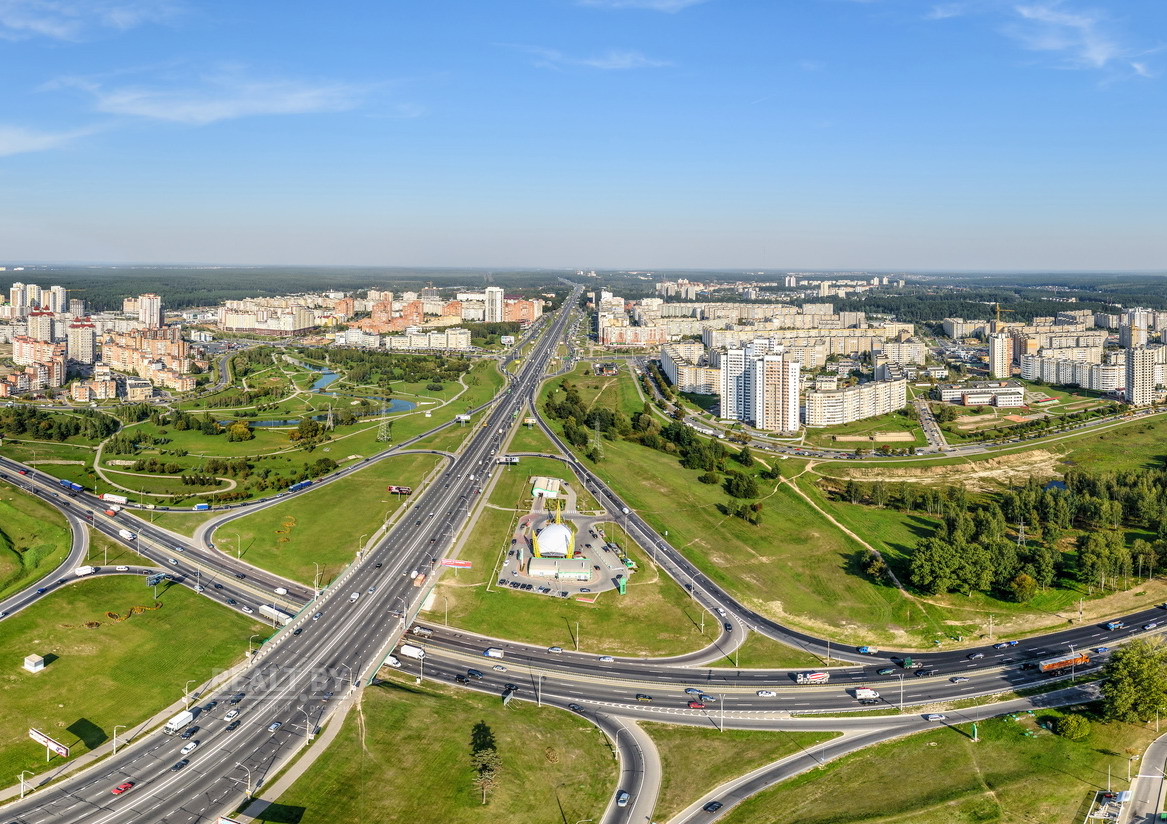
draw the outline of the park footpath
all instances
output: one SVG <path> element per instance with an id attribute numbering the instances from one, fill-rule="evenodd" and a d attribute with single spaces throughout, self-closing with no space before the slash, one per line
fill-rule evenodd
<path id="1" fill-rule="evenodd" d="M 250 666 L 252 659 L 246 658 L 230 669 L 218 672 L 186 696 L 138 724 L 126 727 L 129 732 L 123 732 L 119 740 L 116 736 L 105 743 L 49 771 L 38 774 L 26 783 L 26 795 L 87 767 L 112 754 L 115 741 L 120 743 L 119 751 L 139 746 L 150 739 L 147 734 L 160 726 L 185 709 L 201 695 L 215 691 L 231 681 Z M 0 790 L 0 803 L 20 797 L 20 784 Z"/>
<path id="2" fill-rule="evenodd" d="M 1120 819 L 1120 824 L 1140 824 L 1160 820 L 1160 813 L 1163 809 L 1164 792 L 1167 782 L 1164 771 L 1167 766 L 1167 733 L 1150 742 L 1140 762 L 1140 770 L 1131 789 L 1132 795 L 1131 800 Z"/>

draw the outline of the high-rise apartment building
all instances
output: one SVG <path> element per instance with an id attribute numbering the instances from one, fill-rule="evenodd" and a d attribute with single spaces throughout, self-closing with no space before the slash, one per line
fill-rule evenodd
<path id="1" fill-rule="evenodd" d="M 42 305 L 42 291 L 40 286 L 36 284 L 25 284 L 25 303 L 30 308 L 38 307 Z"/>
<path id="2" fill-rule="evenodd" d="M 753 424 L 757 429 L 776 432 L 793 432 L 799 429 L 800 366 L 796 360 L 785 358 L 783 354 L 767 354 L 753 359 L 751 366 L 751 404 L 753 412 Z"/>
<path id="3" fill-rule="evenodd" d="M 729 348 L 721 358 L 720 363 L 720 418 L 746 421 L 752 418 L 747 367 L 747 351 L 743 348 Z"/>
<path id="4" fill-rule="evenodd" d="M 148 328 L 161 328 L 163 316 L 162 311 L 162 302 L 160 296 L 152 293 L 148 293 L 138 296 L 138 319 Z"/>
<path id="5" fill-rule="evenodd" d="M 33 310 L 27 316 L 27 335 L 34 340 L 50 342 L 54 339 L 53 330 L 54 315 L 51 311 L 43 310 Z"/>
<path id="6" fill-rule="evenodd" d="M 1131 349 L 1147 345 L 1149 337 L 1148 328 L 1145 323 L 1134 322 L 1121 324 L 1119 328 L 1119 340 L 1120 346 L 1127 349 Z"/>
<path id="7" fill-rule="evenodd" d="M 27 312 L 27 305 L 25 289 L 25 284 L 18 282 L 14 282 L 10 288 L 9 295 L 9 302 L 13 308 L 15 317 L 23 317 Z"/>
<path id="8" fill-rule="evenodd" d="M 485 292 L 485 318 L 486 322 L 503 322 L 504 318 L 504 290 L 499 287 L 486 287 Z"/>
<path id="9" fill-rule="evenodd" d="M 78 319 L 69 325 L 66 335 L 67 345 L 67 355 L 69 359 L 82 364 L 91 364 L 95 362 L 96 346 L 96 326 L 87 319 Z"/>
<path id="10" fill-rule="evenodd" d="M 989 376 L 994 379 L 1007 379 L 1011 376 L 1013 355 L 1013 344 L 1009 334 L 1002 332 L 989 335 Z"/>
<path id="11" fill-rule="evenodd" d="M 48 290 L 46 303 L 49 310 L 54 313 L 61 313 L 65 311 L 67 306 L 67 293 L 65 287 L 54 285 Z"/>
<path id="12" fill-rule="evenodd" d="M 68 300 L 68 312 L 76 318 L 82 317 L 86 315 L 86 305 L 84 300 L 82 299 L 73 298 Z"/>
<path id="13" fill-rule="evenodd" d="M 1154 349 L 1146 347 L 1138 347 L 1129 350 L 1126 354 L 1125 398 L 1128 404 L 1135 406 L 1144 406 L 1152 404 L 1157 398 L 1155 375 L 1156 358 Z"/>

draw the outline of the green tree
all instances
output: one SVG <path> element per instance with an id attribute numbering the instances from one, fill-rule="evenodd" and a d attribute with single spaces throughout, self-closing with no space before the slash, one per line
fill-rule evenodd
<path id="1" fill-rule="evenodd" d="M 1018 573 L 1009 584 L 1009 590 L 1014 600 L 1020 603 L 1026 602 L 1033 598 L 1036 593 L 1037 587 L 1037 581 L 1031 576 L 1024 573 Z"/>
<path id="2" fill-rule="evenodd" d="M 1054 732 L 1058 735 L 1073 741 L 1079 741 L 1090 735 L 1091 727 L 1090 721 L 1083 715 L 1072 713 L 1058 718 L 1054 724 Z"/>
<path id="3" fill-rule="evenodd" d="M 754 466 L 755 460 L 748 445 L 743 447 L 736 457 L 736 460 L 742 465 L 746 467 Z"/>
<path id="4" fill-rule="evenodd" d="M 1144 640 L 1137 640 L 1121 646 L 1112 653 L 1102 672 L 1103 713 L 1105 718 L 1130 723 L 1148 722 L 1159 713 L 1167 714 L 1167 647 Z"/>

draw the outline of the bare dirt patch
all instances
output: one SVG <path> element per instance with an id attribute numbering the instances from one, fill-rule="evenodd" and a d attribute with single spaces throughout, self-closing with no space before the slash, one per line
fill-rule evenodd
<path id="1" fill-rule="evenodd" d="M 907 432 L 888 432 L 884 433 L 873 433 L 869 435 L 853 435 L 849 436 L 839 435 L 832 436 L 836 442 L 874 442 L 878 443 L 897 442 L 910 442 L 915 440 L 914 434 Z"/>
<path id="2" fill-rule="evenodd" d="M 1059 471 L 1060 455 L 1046 450 L 1032 450 L 983 460 L 939 466 L 894 466 L 882 465 L 838 467 L 838 475 L 857 479 L 890 480 L 940 485 L 961 484 L 973 491 L 984 491 L 1014 482 L 1023 483 L 1028 477 L 1051 478 L 1061 476 Z"/>

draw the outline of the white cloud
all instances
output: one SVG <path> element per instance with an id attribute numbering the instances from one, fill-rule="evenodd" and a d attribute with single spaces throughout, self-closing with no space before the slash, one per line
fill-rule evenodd
<path id="1" fill-rule="evenodd" d="M 707 2 L 707 0 L 577 0 L 579 5 L 612 9 L 642 9 L 672 13 Z"/>
<path id="2" fill-rule="evenodd" d="M 964 15 L 967 9 L 963 3 L 953 2 L 934 5 L 925 16 L 925 19 L 932 20 L 944 20 Z"/>
<path id="3" fill-rule="evenodd" d="M 587 57 L 579 57 L 568 55 L 558 50 L 541 47 L 518 45 L 510 46 L 534 55 L 538 58 L 535 65 L 557 69 L 574 66 L 604 70 L 612 70 L 616 71 L 645 68 L 658 68 L 672 65 L 667 61 L 653 59 L 636 50 L 610 50 L 601 54 Z"/>
<path id="4" fill-rule="evenodd" d="M 1068 67 L 1103 69 L 1119 64 L 1130 67 L 1129 50 L 1107 31 L 1107 20 L 1101 13 L 1071 10 L 1058 0 L 1014 6 L 1014 11 L 1021 22 L 1010 27 L 1007 32 L 1029 50 L 1052 53 L 1061 56 Z"/>
<path id="5" fill-rule="evenodd" d="M 59 148 L 77 138 L 92 133 L 94 129 L 83 129 L 66 132 L 46 132 L 11 126 L 0 125 L 0 157 L 43 151 Z"/>
<path id="6" fill-rule="evenodd" d="M 14 40 L 41 37 L 70 41 L 80 40 L 100 29 L 123 31 L 151 22 L 160 22 L 172 17 L 179 12 L 180 6 L 172 0 L 0 0 L 0 38 Z"/>
<path id="7" fill-rule="evenodd" d="M 339 112 L 356 108 L 362 101 L 366 89 L 348 84 L 334 82 L 326 83 L 291 80 L 258 80 L 245 77 L 236 71 L 201 77 L 197 83 L 169 88 L 141 86 L 106 87 L 97 82 L 81 78 L 67 78 L 56 81 L 51 87 L 74 87 L 93 95 L 96 110 L 104 113 L 133 116 L 194 125 L 205 125 L 220 121 L 251 116 Z"/>

